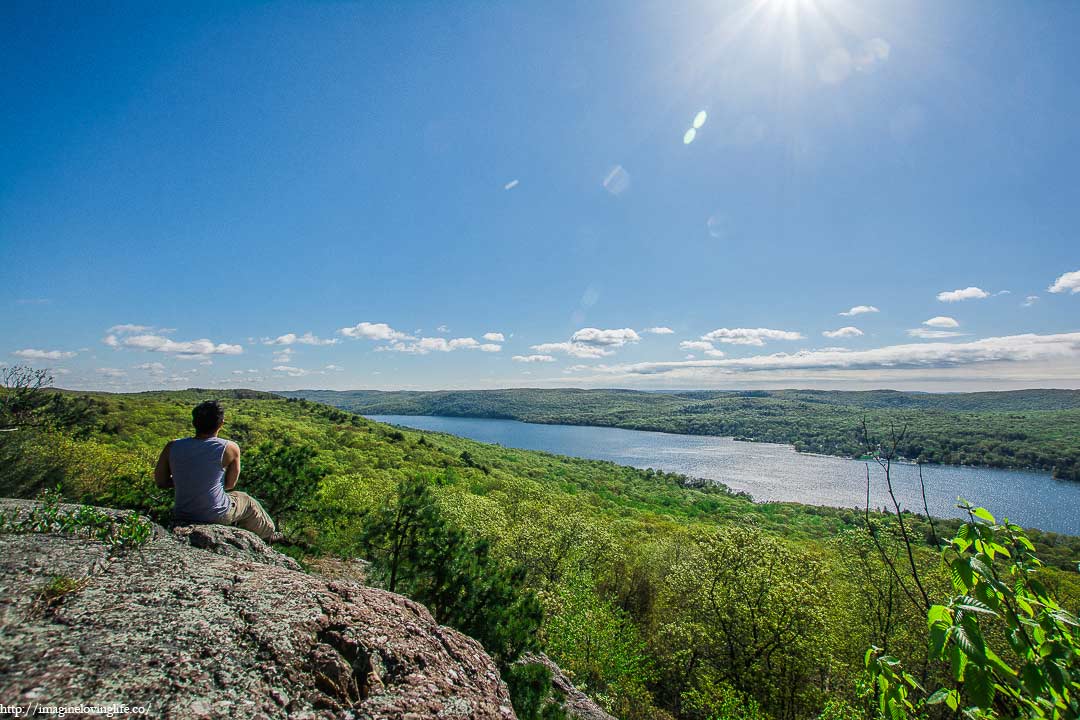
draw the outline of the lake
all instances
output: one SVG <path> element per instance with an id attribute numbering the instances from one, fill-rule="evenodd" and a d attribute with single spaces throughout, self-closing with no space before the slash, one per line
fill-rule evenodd
<path id="1" fill-rule="evenodd" d="M 785 501 L 840 507 L 863 507 L 866 503 L 866 470 L 863 462 L 848 459 L 798 453 L 789 445 L 743 442 L 724 437 L 684 435 L 600 427 L 533 424 L 511 420 L 423 416 L 373 415 L 373 420 L 419 429 L 448 433 L 488 443 L 655 469 L 721 482 L 733 489 L 750 493 L 756 501 Z M 1021 525 L 1080 536 L 1080 482 L 1055 480 L 1047 473 L 954 466 L 923 465 L 930 514 L 941 517 L 963 517 L 955 505 L 958 496 L 989 509 L 999 520 L 1004 516 Z M 894 464 L 892 473 L 895 492 L 903 508 L 923 512 L 917 472 L 914 465 Z M 871 463 L 871 507 L 885 507 L 890 504 L 881 470 Z"/>

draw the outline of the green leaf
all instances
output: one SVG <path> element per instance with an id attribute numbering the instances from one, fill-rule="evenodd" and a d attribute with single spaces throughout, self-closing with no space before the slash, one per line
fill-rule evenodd
<path id="1" fill-rule="evenodd" d="M 965 595 L 959 598 L 954 608 L 975 612 L 993 615 L 998 615 L 991 608 L 981 601 L 973 597 Z"/>
<path id="2" fill-rule="evenodd" d="M 992 706 L 995 691 L 992 680 L 982 667 L 975 665 L 969 665 L 965 676 L 964 687 L 972 701 L 981 708 L 988 709 Z"/>
<path id="3" fill-rule="evenodd" d="M 962 651 L 971 659 L 980 664 L 985 663 L 985 644 L 976 624 L 974 623 L 972 618 L 965 618 L 962 625 L 954 626 L 952 636 Z M 969 619 L 973 621 L 968 623 Z"/>
<path id="4" fill-rule="evenodd" d="M 1044 692 L 1045 684 L 1044 675 L 1037 665 L 1032 663 L 1028 663 L 1023 666 L 1020 675 L 1020 679 L 1023 686 L 1028 693 L 1034 696 L 1039 696 Z"/>
<path id="5" fill-rule="evenodd" d="M 906 671 L 902 673 L 903 680 L 911 687 L 918 690 L 923 691 L 923 689 L 921 685 L 915 677 Z"/>
<path id="6" fill-rule="evenodd" d="M 963 680 L 965 669 L 968 663 L 968 658 L 960 647 L 953 645 L 950 649 L 950 661 L 954 679 L 959 682 Z"/>
<path id="7" fill-rule="evenodd" d="M 956 558 L 950 562 L 950 576 L 954 587 L 958 592 L 965 593 L 971 588 L 975 581 L 974 574 L 969 564 L 963 558 Z"/>
<path id="8" fill-rule="evenodd" d="M 977 557 L 971 557 L 969 561 L 970 566 L 974 572 L 992 583 L 994 582 L 993 574 L 989 566 Z"/>
<path id="9" fill-rule="evenodd" d="M 972 511 L 973 515 L 977 518 L 985 521 L 989 524 L 996 524 L 996 520 L 992 514 L 984 508 L 978 507 Z"/>
<path id="10" fill-rule="evenodd" d="M 1046 602 L 1050 601 L 1049 593 L 1043 584 L 1032 577 L 1028 582 L 1029 587 L 1034 594 L 1035 598 L 1045 603 Z"/>
<path id="11" fill-rule="evenodd" d="M 987 661 L 990 665 L 1009 678 L 1016 678 L 1017 672 L 1000 658 L 988 645 L 984 648 Z"/>
<path id="12" fill-rule="evenodd" d="M 945 701 L 951 691 L 947 688 L 940 688 L 932 694 L 926 700 L 927 704 L 939 704 Z"/>

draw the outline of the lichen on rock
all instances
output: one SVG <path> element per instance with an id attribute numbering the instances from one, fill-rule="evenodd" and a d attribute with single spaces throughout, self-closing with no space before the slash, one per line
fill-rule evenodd
<path id="1" fill-rule="evenodd" d="M 243 530 L 224 526 L 192 526 L 168 532 L 157 526 L 152 539 L 141 547 L 120 551 L 78 534 L 0 534 L 0 696 L 7 702 L 77 705 L 122 703 L 149 706 L 150 716 L 170 718 L 413 718 L 444 717 L 513 719 L 508 693 L 492 660 L 476 641 L 436 623 L 425 607 L 399 595 L 342 580 L 333 581 L 300 572 L 294 562 Z M 49 614 L 29 612 L 42 587 L 57 575 L 90 580 L 51 605 Z"/>

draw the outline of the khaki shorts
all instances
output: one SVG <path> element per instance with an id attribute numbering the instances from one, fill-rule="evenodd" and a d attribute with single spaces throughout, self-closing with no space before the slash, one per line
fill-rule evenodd
<path id="1" fill-rule="evenodd" d="M 231 501 L 230 509 L 216 522 L 220 524 L 229 525 L 249 530 L 265 540 L 269 540 L 276 529 L 274 522 L 259 502 L 248 494 L 240 491 L 230 491 L 226 493 Z"/>

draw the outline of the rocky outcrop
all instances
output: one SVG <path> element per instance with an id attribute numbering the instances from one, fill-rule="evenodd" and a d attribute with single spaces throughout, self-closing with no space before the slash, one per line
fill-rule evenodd
<path id="1" fill-rule="evenodd" d="M 220 525 L 186 525 L 173 527 L 173 532 L 176 538 L 194 547 L 227 557 L 257 562 L 267 565 L 300 571 L 300 566 L 295 560 L 274 550 L 261 539 L 252 533 L 228 526 Z"/>
<path id="2" fill-rule="evenodd" d="M 561 701 L 563 709 L 568 717 L 583 720 L 616 720 L 613 716 L 606 712 L 585 694 L 576 688 L 560 667 L 543 653 L 525 653 L 517 662 L 521 664 L 540 664 L 550 669 L 553 695 Z"/>
<path id="3" fill-rule="evenodd" d="M 514 718 L 508 695 L 494 664 L 476 641 L 436 623 L 424 607 L 403 597 L 346 580 L 331 580 L 299 572 L 294 561 L 272 550 L 245 530 L 220 526 L 177 527 L 172 533 L 156 525 L 153 539 L 138 548 L 118 551 L 85 537 L 68 534 L 0 534 L 0 696 L 4 703 L 86 705 L 118 703 L 149 706 L 149 716 L 171 718 Z M 5 503 L 0 508 L 26 508 L 26 503 Z M 53 583 L 57 577 L 75 582 Z"/>

